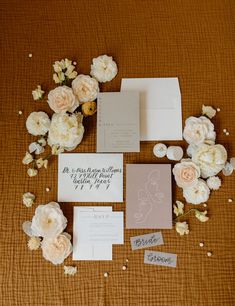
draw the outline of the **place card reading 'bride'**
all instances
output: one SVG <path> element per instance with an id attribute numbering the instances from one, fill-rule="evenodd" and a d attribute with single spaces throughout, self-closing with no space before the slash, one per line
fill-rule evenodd
<path id="1" fill-rule="evenodd" d="M 161 229 L 168 229 L 172 228 L 172 199 L 171 176 L 171 164 L 126 164 L 126 171 L 126 228 L 139 228 L 152 229 L 156 228 Z"/>
<path id="2" fill-rule="evenodd" d="M 65 154 L 59 154 L 58 177 L 58 202 L 123 202 L 123 154 L 103 154 L 81 153 L 67 153 Z"/>

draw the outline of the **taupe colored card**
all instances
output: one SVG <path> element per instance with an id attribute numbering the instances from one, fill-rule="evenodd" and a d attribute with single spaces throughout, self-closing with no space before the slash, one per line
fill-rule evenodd
<path id="1" fill-rule="evenodd" d="M 126 93 L 115 92 L 107 93 L 101 93 L 98 95 L 97 106 L 97 145 L 96 143 L 97 152 L 140 152 L 140 140 L 139 109 L 139 92 L 124 92 Z"/>
<path id="2" fill-rule="evenodd" d="M 164 266 L 173 267 L 175 268 L 177 264 L 177 256 L 176 254 L 168 253 L 153 251 L 145 250 L 144 257 L 144 263 L 146 264 L 150 264 Z"/>
<path id="3" fill-rule="evenodd" d="M 141 249 L 164 244 L 162 234 L 161 232 L 154 232 L 156 233 L 151 233 L 143 235 L 132 237 L 130 238 L 132 250 L 136 250 Z"/>
<path id="4" fill-rule="evenodd" d="M 126 164 L 126 171 L 126 226 L 127 228 L 164 229 L 168 229 L 172 228 L 172 199 L 171 176 L 171 164 Z"/>

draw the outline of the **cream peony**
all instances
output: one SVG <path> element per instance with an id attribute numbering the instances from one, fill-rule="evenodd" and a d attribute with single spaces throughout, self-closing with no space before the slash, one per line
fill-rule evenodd
<path id="1" fill-rule="evenodd" d="M 55 113 L 59 113 L 68 111 L 69 112 L 73 112 L 79 105 L 79 103 L 73 93 L 72 89 L 66 86 L 59 86 L 49 92 L 48 97 L 48 101 L 47 101 L 50 107 Z"/>
<path id="2" fill-rule="evenodd" d="M 45 112 L 40 111 L 38 112 L 32 112 L 28 117 L 26 121 L 26 127 L 29 133 L 35 136 L 40 135 L 44 135 L 48 132 L 50 125 L 50 120 L 48 116 Z"/>
<path id="3" fill-rule="evenodd" d="M 111 56 L 103 55 L 93 59 L 91 67 L 91 71 L 90 74 L 100 82 L 105 82 L 110 81 L 116 76 L 118 71 L 117 66 L 115 62 Z"/>
<path id="4" fill-rule="evenodd" d="M 216 110 L 212 107 L 211 106 L 207 106 L 203 105 L 202 108 L 202 115 L 206 115 L 207 117 L 211 119 L 212 118 L 216 115 Z"/>
<path id="5" fill-rule="evenodd" d="M 189 230 L 187 222 L 183 221 L 185 222 L 176 222 L 176 231 L 182 236 L 186 234 L 189 234 Z"/>
<path id="6" fill-rule="evenodd" d="M 38 237 L 32 236 L 28 241 L 27 245 L 28 245 L 29 250 L 31 250 L 31 251 L 39 249 L 41 244 L 41 239 Z"/>
<path id="7" fill-rule="evenodd" d="M 62 210 L 60 208 L 59 204 L 55 202 L 51 202 L 49 203 L 44 205 L 40 205 L 36 208 L 34 218 L 33 216 L 31 228 L 33 235 L 36 236 L 47 238 L 53 238 L 61 234 L 67 225 L 67 220 L 63 214 Z"/>
<path id="8" fill-rule="evenodd" d="M 182 188 L 186 188 L 191 187 L 197 184 L 198 179 L 200 176 L 200 168 L 190 159 L 182 159 L 181 162 L 176 164 L 172 170 L 175 178 L 175 180 L 178 186 Z"/>
<path id="9" fill-rule="evenodd" d="M 202 144 L 194 153 L 193 151 L 192 159 L 200 168 L 201 172 L 201 176 L 204 178 L 209 178 L 207 177 L 213 176 L 217 174 L 223 169 L 227 159 L 227 152 L 223 145 L 219 145 L 221 144 L 212 145 Z"/>
<path id="10" fill-rule="evenodd" d="M 215 142 L 216 134 L 214 130 L 214 126 L 212 122 L 207 118 L 203 116 L 199 117 L 200 118 L 192 117 L 192 116 L 187 119 L 186 120 L 184 129 L 183 134 L 184 139 L 190 144 L 197 145 L 204 144 L 202 143 L 214 144 Z"/>
<path id="11" fill-rule="evenodd" d="M 75 95 L 79 101 L 80 102 L 90 102 L 95 100 L 99 91 L 99 86 L 97 80 L 87 75 L 79 74 L 72 82 L 72 88 Z"/>
<path id="12" fill-rule="evenodd" d="M 201 179 L 200 178 L 197 182 L 197 184 L 192 187 L 187 188 L 183 189 L 183 195 L 188 203 L 194 204 L 196 205 L 207 201 L 209 197 L 210 193 L 210 190 L 207 185 L 205 181 Z"/>
<path id="13" fill-rule="evenodd" d="M 70 151 L 71 150 L 75 149 L 76 147 L 82 140 L 84 132 L 84 127 L 82 123 L 82 119 L 83 119 L 82 115 L 80 113 L 76 114 L 69 115 L 65 113 L 60 113 L 62 114 L 55 114 L 52 116 L 51 125 L 49 130 L 48 139 L 48 143 L 52 148 L 55 144 L 56 145 Z"/>
<path id="14" fill-rule="evenodd" d="M 55 265 L 63 263 L 65 259 L 69 256 L 72 251 L 72 245 L 70 241 L 67 236 L 63 233 L 58 236 L 53 238 L 44 238 L 41 244 L 42 252 L 44 258 L 49 261 Z"/>
<path id="15" fill-rule="evenodd" d="M 207 180 L 207 183 L 208 187 L 212 190 L 218 190 L 220 188 L 221 184 L 221 179 L 217 176 L 211 176 L 213 177 L 209 177 Z"/>

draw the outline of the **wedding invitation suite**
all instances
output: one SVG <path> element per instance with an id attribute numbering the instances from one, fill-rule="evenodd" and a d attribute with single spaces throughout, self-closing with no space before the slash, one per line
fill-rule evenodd
<path id="1" fill-rule="evenodd" d="M 181 100 L 181 96 L 178 78 L 174 77 L 175 78 L 130 78 L 122 79 L 121 86 L 121 92 L 125 92 L 140 91 L 140 140 L 144 141 L 147 140 L 182 140 L 182 123 Z"/>
<path id="2" fill-rule="evenodd" d="M 123 212 L 113 212 L 111 207 L 74 207 L 74 215 L 73 238 L 73 260 L 112 260 L 112 244 L 124 244 L 124 238 Z"/>
<path id="3" fill-rule="evenodd" d="M 164 229 L 168 229 L 172 228 L 172 199 L 171 176 L 171 164 L 126 164 L 126 171 L 126 228 L 143 228 L 148 229 L 153 228 Z"/>
<path id="4" fill-rule="evenodd" d="M 100 206 L 92 207 L 88 206 L 84 206 L 80 207 L 74 207 L 74 211 L 73 232 L 73 260 L 112 260 L 112 244 L 109 243 L 100 245 L 95 244 L 87 242 L 83 243 L 79 240 L 80 234 L 83 230 L 82 225 L 79 221 L 79 213 L 82 212 L 101 212 L 112 211 L 112 207 L 110 206 Z"/>
<path id="5" fill-rule="evenodd" d="M 102 93 L 98 94 L 97 107 L 97 152 L 140 152 L 140 141 L 139 110 L 139 92 L 122 92 L 124 93 L 116 92 L 108 93 Z"/>
<path id="6" fill-rule="evenodd" d="M 82 153 L 67 153 L 65 154 L 59 154 L 58 173 L 58 202 L 123 202 L 123 154 L 104 154 Z"/>

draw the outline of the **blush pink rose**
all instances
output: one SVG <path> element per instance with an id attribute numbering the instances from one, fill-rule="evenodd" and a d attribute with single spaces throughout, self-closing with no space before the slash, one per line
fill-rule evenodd
<path id="1" fill-rule="evenodd" d="M 181 162 L 176 164 L 173 169 L 173 173 L 175 178 L 175 180 L 178 186 L 182 188 L 187 188 L 192 187 L 197 184 L 198 179 L 200 176 L 200 168 L 190 159 L 182 159 Z"/>
<path id="2" fill-rule="evenodd" d="M 67 86 L 59 86 L 49 92 L 48 97 L 48 103 L 51 109 L 56 113 L 60 113 L 68 111 L 69 112 L 73 112 L 79 105 L 79 103 L 74 94 L 72 90 L 72 89 Z"/>

